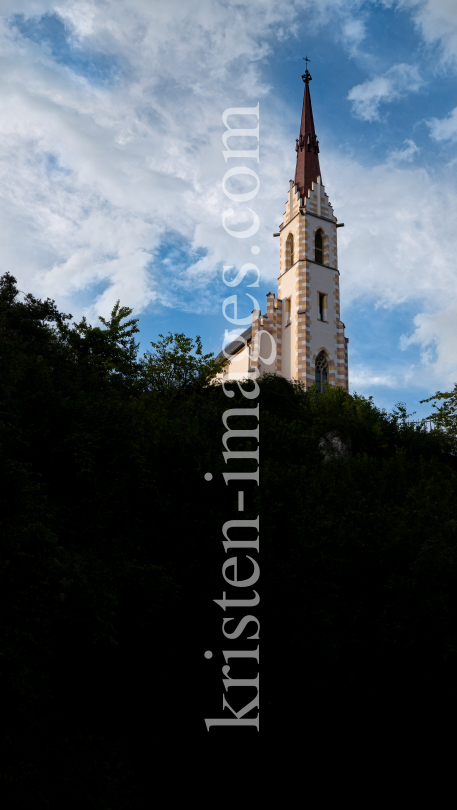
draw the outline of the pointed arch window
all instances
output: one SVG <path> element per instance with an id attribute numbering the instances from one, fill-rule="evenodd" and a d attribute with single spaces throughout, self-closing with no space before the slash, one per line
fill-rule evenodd
<path id="1" fill-rule="evenodd" d="M 294 238 L 292 233 L 290 233 L 287 238 L 287 242 L 286 244 L 287 248 L 286 261 L 287 269 L 291 268 L 295 262 L 294 255 Z"/>
<path id="2" fill-rule="evenodd" d="M 323 264 L 324 235 L 322 230 L 320 229 L 316 231 L 315 238 L 315 262 L 319 264 Z"/>
<path id="3" fill-rule="evenodd" d="M 321 351 L 318 355 L 316 359 L 315 370 L 315 380 L 318 393 L 326 390 L 328 378 L 328 362 L 327 357 L 324 351 Z"/>

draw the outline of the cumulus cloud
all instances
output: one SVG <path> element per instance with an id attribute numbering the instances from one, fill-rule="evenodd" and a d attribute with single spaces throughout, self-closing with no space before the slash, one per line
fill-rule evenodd
<path id="1" fill-rule="evenodd" d="M 379 306 L 391 309 L 406 301 L 427 300 L 432 308 L 447 299 L 455 284 L 455 255 L 457 251 L 457 233 L 454 226 L 457 194 L 454 184 L 448 182 L 445 170 L 440 174 L 431 175 L 426 169 L 385 163 L 370 167 L 362 166 L 356 159 L 335 154 L 322 159 L 326 177 L 332 178 L 326 187 L 339 219 L 345 222 L 345 228 L 338 231 L 341 278 L 346 300 L 354 301 L 364 297 L 378 301 Z M 439 234 L 446 234 L 446 239 L 439 238 Z"/>
<path id="2" fill-rule="evenodd" d="M 294 31 L 305 0 L 280 8 L 271 0 L 256 3 L 216 4 L 209 1 L 153 3 L 146 0 L 92 2 L 3 0 L 0 22 L 1 83 L 0 88 L 0 214 L 4 236 L 0 241 L 0 264 L 18 277 L 20 289 L 55 298 L 64 311 L 96 321 L 99 314 L 106 316 L 118 298 L 140 314 L 153 301 L 195 312 L 216 310 L 213 283 L 222 267 L 255 260 L 275 290 L 278 264 L 278 240 L 271 239 L 284 211 L 287 180 L 294 172 L 295 155 L 286 124 L 285 101 L 264 103 L 271 90 L 262 80 L 261 64 L 279 31 Z M 336 214 L 347 225 L 338 232 L 343 307 L 368 299 L 401 314 L 403 306 L 413 304 L 418 315 L 409 345 L 420 345 L 425 359 L 421 373 L 430 380 L 430 368 L 438 357 L 436 369 L 451 368 L 452 319 L 439 313 L 452 311 L 457 243 L 453 219 L 457 194 L 445 172 L 434 174 L 412 163 L 419 147 L 409 139 L 381 165 L 369 167 L 338 150 L 321 149 L 321 167 Z M 232 106 L 254 106 L 260 102 L 261 161 L 240 161 L 258 172 L 261 190 L 251 206 L 262 214 L 257 243 L 263 247 L 257 260 L 250 253 L 251 240 L 233 239 L 221 227 L 221 213 L 230 206 L 235 212 L 229 227 L 246 228 L 245 206 L 226 200 L 221 180 L 234 161 L 224 162 L 222 111 Z M 417 69 L 403 63 L 351 90 L 351 100 L 364 120 L 374 120 L 380 105 L 422 85 Z M 338 13 L 343 37 L 357 48 L 364 36 L 363 22 L 348 16 L 347 3 L 328 0 L 322 5 Z M 396 375 L 351 366 L 351 379 L 392 387 Z M 231 118 L 231 126 L 255 127 L 258 119 Z M 255 138 L 230 143 L 231 148 L 252 148 Z M 240 191 L 251 187 L 240 178 L 229 188 Z"/>
<path id="3" fill-rule="evenodd" d="M 457 6 L 454 0 L 398 0 L 397 6 L 411 11 L 412 15 L 424 41 L 431 45 L 438 43 L 441 49 L 441 57 L 442 65 L 456 68 L 457 64 Z"/>
<path id="4" fill-rule="evenodd" d="M 203 0 L 190 4 L 177 0 L 152 4 L 143 0 L 94 2 L 19 2 L 3 2 L 0 20 L 0 43 L 2 64 L 0 140 L 0 207 L 9 238 L 0 241 L 1 263 L 37 294 L 55 296 L 62 304 L 80 290 L 96 290 L 93 302 L 84 312 L 91 318 L 107 314 L 118 297 L 139 312 L 153 300 L 184 307 L 189 304 L 186 288 L 202 286 L 226 258 L 229 242 L 232 262 L 241 257 L 241 247 L 221 229 L 221 212 L 228 206 L 220 185 L 227 166 L 222 158 L 222 112 L 233 105 L 252 106 L 266 97 L 269 89 L 260 79 L 259 62 L 268 52 L 276 25 L 292 26 L 302 2 L 281 9 L 271 0 L 256 4 L 241 3 L 234 7 Z M 196 257 L 192 266 L 169 265 L 166 277 L 157 277 L 157 253 L 173 244 L 175 238 L 185 239 Z M 237 204 L 233 227 L 242 227 Z M 256 121 L 240 121 L 238 126 L 255 126 Z M 270 194 L 262 188 L 264 205 Z"/>
<path id="5" fill-rule="evenodd" d="M 380 308 L 397 313 L 400 324 L 410 317 L 411 308 L 416 311 L 414 335 L 402 339 L 401 349 L 416 345 L 421 346 L 422 360 L 411 377 L 400 380 L 386 372 L 399 386 L 422 385 L 428 388 L 441 380 L 457 379 L 457 291 L 455 283 L 455 256 L 457 252 L 457 233 L 455 227 L 455 212 L 457 208 L 457 190 L 445 167 L 432 173 L 423 168 L 389 161 L 373 167 L 362 166 L 356 159 L 335 154 L 322 156 L 323 176 L 329 178 L 326 188 L 339 220 L 345 222 L 345 227 L 338 232 L 340 281 L 343 312 L 345 307 L 373 302 Z M 351 380 L 354 385 L 352 365 Z"/>
<path id="6" fill-rule="evenodd" d="M 359 18 L 350 17 L 342 23 L 342 31 L 341 38 L 349 53 L 353 57 L 358 55 L 360 46 L 366 35 L 366 27 L 364 21 Z"/>
<path id="7" fill-rule="evenodd" d="M 354 114 L 361 119 L 371 122 L 380 119 L 379 109 L 380 103 L 390 103 L 403 97 L 409 92 L 416 92 L 422 87 L 424 83 L 416 66 L 401 63 L 391 67 L 384 75 L 375 77 L 367 80 L 363 83 L 352 88 L 348 95 L 348 99 L 352 102 Z"/>
<path id="8" fill-rule="evenodd" d="M 356 392 L 369 390 L 375 387 L 385 387 L 393 389 L 399 387 L 403 381 L 391 374 L 387 373 L 380 373 L 372 368 L 362 363 L 352 363 L 350 369 L 350 389 Z"/>
<path id="9" fill-rule="evenodd" d="M 457 296 L 451 294 L 450 301 L 443 300 L 444 305 L 432 313 L 419 313 L 414 319 L 415 330 L 410 336 L 403 335 L 401 339 L 401 348 L 405 349 L 411 345 L 418 345 L 420 349 L 422 367 L 421 374 L 423 380 L 428 379 L 429 384 L 451 388 L 453 387 L 457 378 L 457 359 L 456 355 L 457 335 Z"/>
<path id="10" fill-rule="evenodd" d="M 438 141 L 450 140 L 452 141 L 457 140 L 457 106 L 448 115 L 441 119 L 435 118 L 430 119 L 427 123 L 430 128 L 430 134 L 432 138 Z"/>
<path id="11" fill-rule="evenodd" d="M 294 152 L 286 138 L 284 121 L 273 103 L 266 114 L 263 102 L 271 90 L 262 80 L 261 62 L 269 53 L 276 38 L 297 37 L 297 23 L 304 10 L 310 13 L 308 24 L 320 25 L 332 9 L 353 44 L 363 37 L 363 24 L 347 16 L 361 1 L 326 0 L 318 6 L 308 0 L 295 0 L 281 9 L 273 0 L 227 4 L 206 0 L 161 2 L 109 0 L 3 0 L 0 19 L 0 48 L 2 64 L 0 142 L 0 208 L 9 237 L 0 243 L 0 260 L 38 295 L 50 295 L 79 315 L 84 292 L 92 298 L 82 311 L 91 320 L 108 313 L 118 297 L 140 313 L 153 301 L 194 312 L 213 310 L 216 305 L 208 289 L 222 263 L 242 264 L 247 261 L 244 240 L 234 240 L 221 227 L 221 214 L 228 206 L 222 190 L 222 177 L 231 164 L 222 158 L 222 113 L 227 107 L 260 105 L 262 162 L 240 161 L 257 169 L 262 184 L 256 202 L 263 213 L 258 238 L 262 246 L 262 272 L 265 278 L 277 278 L 277 245 L 271 241 L 271 222 L 281 218 L 285 172 L 293 175 Z M 235 203 L 230 228 L 246 228 L 245 206 Z M 252 116 L 250 121 L 231 119 L 231 126 L 256 126 Z M 231 142 L 231 148 L 252 148 L 252 137 L 246 144 Z M 185 256 L 174 248 L 183 239 L 188 248 Z"/>
<path id="12" fill-rule="evenodd" d="M 407 162 L 411 162 L 416 154 L 420 151 L 419 147 L 411 139 L 407 139 L 403 142 L 407 145 L 401 149 L 392 149 L 389 154 L 386 162 L 391 165 L 393 164 L 397 164 L 403 161 Z"/>

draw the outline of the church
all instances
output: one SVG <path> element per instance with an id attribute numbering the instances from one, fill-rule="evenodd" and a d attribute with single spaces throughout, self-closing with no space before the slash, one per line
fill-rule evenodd
<path id="1" fill-rule="evenodd" d="M 348 389 L 348 340 L 345 336 L 345 327 L 340 318 L 339 278 L 337 244 L 337 229 L 345 224 L 338 222 L 324 187 L 319 162 L 319 143 L 316 136 L 312 110 L 309 83 L 312 78 L 307 68 L 304 75 L 304 97 L 299 137 L 296 141 L 296 164 L 295 181 L 290 181 L 285 213 L 278 233 L 272 234 L 280 239 L 280 263 L 277 298 L 272 292 L 267 294 L 266 314 L 256 309 L 252 314 L 252 325 L 223 350 L 229 362 L 221 377 L 226 380 L 235 379 L 257 369 L 259 374 L 272 373 L 300 381 L 308 388 L 315 383 L 319 391 L 325 388 L 326 383 Z M 276 356 L 272 359 L 271 345 L 276 345 Z M 260 347 L 257 352 L 253 351 L 255 345 Z M 268 332 L 271 338 L 261 333 Z"/>

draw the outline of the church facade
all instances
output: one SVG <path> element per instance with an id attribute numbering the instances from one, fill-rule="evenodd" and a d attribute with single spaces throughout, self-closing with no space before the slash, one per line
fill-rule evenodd
<path id="1" fill-rule="evenodd" d="M 252 314 L 252 325 L 225 349 L 225 355 L 231 359 L 222 376 L 223 379 L 238 378 L 257 369 L 259 374 L 274 373 L 301 382 L 308 388 L 315 383 L 320 391 L 328 384 L 348 389 L 348 342 L 340 316 L 339 276 L 337 242 L 337 229 L 343 225 L 338 223 L 323 184 L 319 163 L 319 145 L 315 131 L 309 86 L 311 76 L 307 69 L 302 78 L 305 84 L 300 134 L 296 142 L 297 154 L 295 180 L 290 181 L 285 213 L 278 232 L 273 235 L 280 238 L 280 267 L 277 298 L 273 293 L 267 293 L 267 305 L 265 315 L 256 309 Z M 272 352 L 272 345 L 276 345 L 276 353 Z"/>

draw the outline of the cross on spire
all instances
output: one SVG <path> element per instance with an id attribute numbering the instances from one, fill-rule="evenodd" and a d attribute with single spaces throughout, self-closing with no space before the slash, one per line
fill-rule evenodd
<path id="1" fill-rule="evenodd" d="M 302 75 L 302 78 L 305 84 L 308 84 L 311 79 L 312 81 L 312 77 L 308 69 L 308 62 L 311 61 L 307 56 L 303 58 L 305 62 L 306 66 L 305 74 Z"/>
<path id="2" fill-rule="evenodd" d="M 316 136 L 312 110 L 309 86 L 309 82 L 312 78 L 307 68 L 306 71 L 302 77 L 305 84 L 302 115 L 299 139 L 296 140 L 297 163 L 296 164 L 295 183 L 300 191 L 300 195 L 303 200 L 313 184 L 321 174 L 319 163 L 319 143 Z M 306 64 L 311 61 L 308 57 L 303 57 Z"/>

